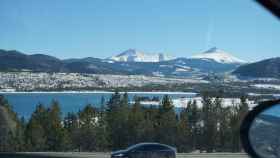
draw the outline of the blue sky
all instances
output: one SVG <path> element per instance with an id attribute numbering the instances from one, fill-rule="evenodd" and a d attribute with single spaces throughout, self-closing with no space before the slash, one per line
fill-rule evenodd
<path id="1" fill-rule="evenodd" d="M 80 0 L 6 0 L 0 0 L 0 49 L 15 49 L 29 54 L 42 53 L 56 56 L 60 58 L 85 57 L 89 56 L 103 58 L 117 54 L 129 48 L 134 48 L 148 52 L 165 52 L 174 56 L 181 57 L 188 57 L 203 51 L 214 46 L 229 52 L 238 57 L 245 60 L 252 61 L 279 56 L 280 47 L 279 43 L 280 39 L 280 21 L 264 10 L 252 0 Z"/>

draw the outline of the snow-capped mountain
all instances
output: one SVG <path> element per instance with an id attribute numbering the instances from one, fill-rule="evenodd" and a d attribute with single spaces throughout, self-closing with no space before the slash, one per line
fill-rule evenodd
<path id="1" fill-rule="evenodd" d="M 200 59 L 209 60 L 213 60 L 219 63 L 228 64 L 242 64 L 247 63 L 247 62 L 236 57 L 232 55 L 231 54 L 219 49 L 215 47 L 206 51 L 201 54 L 195 55 L 190 58 L 195 59 Z"/>
<path id="2" fill-rule="evenodd" d="M 114 61 L 123 62 L 158 62 L 165 61 L 173 59 L 172 57 L 161 53 L 146 53 L 133 49 L 129 49 L 118 55 L 110 57 L 109 59 Z"/>
<path id="3" fill-rule="evenodd" d="M 12 70 L 19 70 L 24 69 L 32 71 L 49 72 L 85 73 L 104 74 L 138 75 L 163 76 L 200 78 L 211 73 L 222 73 L 231 72 L 244 63 L 244 61 L 237 58 L 216 48 L 212 48 L 204 53 L 193 57 L 194 58 L 184 58 L 184 57 L 173 59 L 171 57 L 158 53 L 150 54 L 130 49 L 116 56 L 110 58 L 104 59 L 90 57 L 77 59 L 69 59 L 61 60 L 53 57 L 38 55 L 28 55 L 12 51 L 0 50 L 0 69 L 7 71 Z M 51 61 L 57 64 L 50 64 Z"/>

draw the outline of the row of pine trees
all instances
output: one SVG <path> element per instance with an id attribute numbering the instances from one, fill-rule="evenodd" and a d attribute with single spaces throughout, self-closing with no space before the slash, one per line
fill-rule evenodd
<path id="1" fill-rule="evenodd" d="M 0 151 L 85 151 L 100 151 L 105 152 L 125 148 L 131 145 L 141 142 L 157 142 L 175 146 L 179 152 L 191 152 L 195 151 L 206 152 L 238 152 L 242 151 L 239 136 L 239 127 L 242 120 L 248 110 L 248 106 L 244 97 L 240 98 L 242 103 L 227 107 L 222 106 L 222 99 L 218 97 L 212 98 L 205 94 L 202 96 L 203 104 L 202 109 L 198 107 L 196 101 L 189 102 L 187 108 L 175 110 L 171 100 L 167 95 L 162 98 L 160 106 L 141 106 L 140 101 L 136 96 L 133 103 L 130 104 L 127 93 L 121 94 L 116 91 L 106 103 L 103 97 L 99 106 L 87 105 L 80 111 L 76 113 L 69 113 L 63 117 L 60 107 L 59 102 L 53 101 L 51 105 L 47 107 L 41 104 L 38 105 L 29 120 L 19 119 L 7 101 L 2 95 L 0 98 L 0 106 L 6 107 L 16 122 L 16 128 L 13 130 L 0 130 Z"/>

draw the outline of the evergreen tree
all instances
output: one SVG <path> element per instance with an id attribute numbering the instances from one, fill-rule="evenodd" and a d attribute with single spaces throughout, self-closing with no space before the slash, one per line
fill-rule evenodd
<path id="1" fill-rule="evenodd" d="M 14 112 L 12 107 L 8 102 L 3 95 L 0 95 L 0 152 L 3 151 L 10 151 L 8 152 L 20 151 L 23 149 L 24 145 L 23 129 L 20 121 L 18 118 L 17 114 Z"/>
<path id="2" fill-rule="evenodd" d="M 113 149 L 118 147 L 118 144 L 115 142 L 119 139 L 116 137 L 118 137 L 115 131 L 118 127 L 117 121 L 116 119 L 118 114 L 117 113 L 120 106 L 120 103 L 121 97 L 118 91 L 116 91 L 111 97 L 108 102 L 107 104 L 106 115 L 106 121 L 107 125 L 106 129 L 108 132 L 109 148 Z"/>
<path id="3" fill-rule="evenodd" d="M 230 127 L 232 132 L 231 137 L 231 151 L 234 152 L 240 152 L 242 149 L 240 138 L 240 135 L 239 130 L 242 122 L 249 109 L 247 101 L 247 98 L 243 96 L 243 97 L 240 98 L 240 103 L 238 104 L 233 103 L 232 108 L 232 114 L 230 120 Z"/>
<path id="4" fill-rule="evenodd" d="M 69 143 L 67 147 L 67 149 L 74 151 L 78 151 L 76 150 L 80 149 L 79 143 L 80 137 L 79 120 L 77 114 L 73 113 L 68 113 L 64 119 L 63 123 L 66 134 L 68 136 L 67 138 Z"/>
<path id="5" fill-rule="evenodd" d="M 231 137 L 232 132 L 230 127 L 231 113 L 231 108 L 229 107 L 224 107 L 219 110 L 218 123 L 218 127 L 217 144 L 217 149 L 218 151 L 227 152 L 231 151 L 230 147 L 231 149 L 230 141 L 229 141 Z"/>
<path id="6" fill-rule="evenodd" d="M 118 122 L 120 129 L 119 127 L 118 134 L 120 139 L 121 137 L 120 143 L 121 141 L 121 147 L 123 148 L 128 146 L 129 145 L 129 135 L 128 130 L 129 132 L 129 126 L 128 119 L 130 110 L 129 107 L 129 100 L 127 92 L 125 92 L 122 96 L 119 110 L 118 111 Z"/>
<path id="7" fill-rule="evenodd" d="M 238 111 L 239 115 L 239 126 L 240 126 L 244 118 L 248 112 L 249 110 L 249 106 L 247 102 L 247 98 L 244 96 L 243 95 L 240 99 L 240 103 Z"/>
<path id="8" fill-rule="evenodd" d="M 198 127 L 199 119 L 199 109 L 198 109 L 196 100 L 188 102 L 188 105 L 186 109 L 187 117 L 188 123 L 189 121 L 190 135 L 190 142 L 193 150 L 197 149 L 199 147 L 197 146 L 199 135 L 199 125 Z"/>
<path id="9" fill-rule="evenodd" d="M 129 143 L 127 144 L 135 144 L 146 140 L 142 139 L 144 138 L 145 132 L 145 125 L 144 112 L 140 104 L 140 100 L 136 98 L 134 99 L 136 99 L 134 104 L 133 104 L 131 109 L 129 113 L 128 122 L 128 137 Z"/>
<path id="10" fill-rule="evenodd" d="M 156 129 L 158 122 L 158 107 L 151 106 L 149 107 L 143 108 L 144 120 L 144 134 L 142 138 L 145 142 L 152 142 L 156 141 L 156 137 L 155 137 L 157 134 Z"/>
<path id="11" fill-rule="evenodd" d="M 99 111 L 101 112 L 98 114 L 103 115 L 105 114 L 106 107 L 104 106 L 106 106 L 106 102 L 104 96 L 101 97 L 100 106 L 99 110 L 100 109 Z M 102 117 L 102 116 L 101 115 L 101 117 Z"/>
<path id="12" fill-rule="evenodd" d="M 13 135 L 13 144 L 15 151 L 25 151 L 25 133 L 24 135 L 25 127 L 25 122 L 23 117 L 19 120 L 17 120 L 17 123 L 15 131 Z"/>
<path id="13" fill-rule="evenodd" d="M 32 118 L 31 118 L 27 126 L 25 134 L 26 136 L 26 147 L 27 151 L 46 151 L 48 147 L 46 143 L 47 143 L 47 140 L 46 133 L 43 127 L 38 120 L 37 121 L 34 117 Z"/>
<path id="14" fill-rule="evenodd" d="M 186 107 L 180 114 L 180 116 L 177 128 L 177 135 L 176 140 L 177 138 L 176 145 L 178 152 L 188 152 L 192 150 L 191 133 L 191 128 L 189 118 L 189 112 Z"/>
<path id="15" fill-rule="evenodd" d="M 117 90 L 112 96 L 109 101 L 107 107 L 106 116 L 107 128 L 109 139 L 112 142 L 109 142 L 111 148 L 114 149 L 121 148 L 125 148 L 128 144 L 128 133 L 127 135 L 128 128 L 127 124 L 128 120 L 128 96 L 126 92 L 121 98 L 121 96 Z"/>
<path id="16" fill-rule="evenodd" d="M 58 101 L 53 100 L 50 107 L 47 112 L 47 122 L 45 128 L 46 133 L 47 131 L 47 142 L 48 150 L 53 151 L 63 151 L 65 150 L 65 146 L 68 144 L 67 139 L 67 134 L 62 124 L 62 115 Z"/>
<path id="17" fill-rule="evenodd" d="M 97 127 L 96 128 L 96 150 L 99 151 L 108 151 L 108 147 L 109 143 L 108 138 L 108 131 L 106 129 L 107 126 L 106 117 L 105 113 L 101 112 L 103 114 L 99 114 Z"/>
<path id="18" fill-rule="evenodd" d="M 97 111 L 93 106 L 89 105 L 87 105 L 79 114 L 79 120 L 81 125 L 80 130 L 80 139 L 82 140 L 78 141 L 81 143 L 80 146 L 83 151 L 94 151 L 96 148 L 96 140 L 95 135 L 96 137 L 96 130 L 95 132 L 98 122 L 98 118 Z"/>
<path id="19" fill-rule="evenodd" d="M 26 127 L 25 135 L 26 139 L 26 143 L 27 151 L 44 151 L 48 149 L 47 142 L 47 132 L 44 127 L 46 127 L 48 119 L 47 116 L 47 111 L 43 105 L 42 104 L 38 104 L 36 108 L 34 112 L 33 112 L 29 121 Z"/>
<path id="20" fill-rule="evenodd" d="M 229 123 L 231 133 L 230 136 L 230 148 L 231 152 L 238 152 L 239 150 L 239 146 L 240 148 L 239 143 L 240 143 L 239 138 L 239 123 L 238 108 L 234 103 L 233 106 L 231 108 L 230 122 Z"/>
<path id="21" fill-rule="evenodd" d="M 156 140 L 159 142 L 166 144 L 175 145 L 176 141 L 176 124 L 177 126 L 176 116 L 172 102 L 169 97 L 170 96 L 165 95 L 162 100 L 162 102 L 159 108 L 158 113 L 158 121 L 156 127 Z"/>
<path id="22" fill-rule="evenodd" d="M 204 94 L 202 98 L 202 99 L 203 104 L 202 111 L 203 131 L 202 131 L 204 143 L 203 144 L 203 149 L 204 149 L 208 152 L 213 152 L 215 148 L 214 141 L 215 143 L 215 139 L 217 132 L 217 126 L 215 109 L 214 105 L 212 101 L 211 97 L 208 96 L 208 94 Z"/>
<path id="23" fill-rule="evenodd" d="M 9 106 L 6 99 L 5 99 L 3 95 L 0 95 L 0 132 L 0 152 L 9 151 L 11 151 L 12 150 L 10 146 L 9 145 L 9 136 L 11 131 L 11 127 L 9 123 L 10 123 L 9 120 L 10 118 L 8 114 L 7 116 Z"/>

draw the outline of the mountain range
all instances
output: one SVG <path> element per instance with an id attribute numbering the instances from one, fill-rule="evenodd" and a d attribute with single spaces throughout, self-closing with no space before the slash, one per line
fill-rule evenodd
<path id="1" fill-rule="evenodd" d="M 0 50 L 0 71 L 22 71 L 45 72 L 87 73 L 106 74 L 142 75 L 160 76 L 191 77 L 203 77 L 210 73 L 218 73 L 233 72 L 233 73 L 241 76 L 246 75 L 246 71 L 252 72 L 251 70 L 260 65 L 256 63 L 250 63 L 233 56 L 231 54 L 217 48 L 212 48 L 206 51 L 188 58 L 181 57 L 177 58 L 161 53 L 146 53 L 133 49 L 127 50 L 117 55 L 103 59 L 90 57 L 84 58 L 80 58 L 66 59 L 62 60 L 55 57 L 42 54 L 38 54 L 28 55 L 15 50 Z M 274 65 L 268 64 L 269 68 Z M 279 73 L 276 69 L 272 70 Z M 252 75 L 256 75 L 257 73 L 252 73 Z M 267 68 L 266 71 L 271 70 Z M 274 63 L 274 60 L 270 61 Z"/>
<path id="2" fill-rule="evenodd" d="M 267 59 L 257 62 L 244 65 L 241 66 L 236 69 L 233 73 L 242 77 L 246 77 L 265 78 L 280 78 L 280 57 L 276 58 L 273 58 Z"/>
<path id="3" fill-rule="evenodd" d="M 107 58 L 110 60 L 121 62 L 160 62 L 169 60 L 174 59 L 172 56 L 161 53 L 146 53 L 139 51 L 135 49 L 129 49 L 118 55 Z"/>

